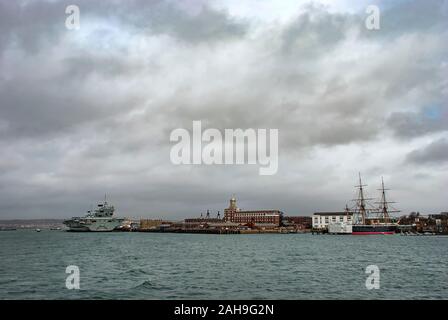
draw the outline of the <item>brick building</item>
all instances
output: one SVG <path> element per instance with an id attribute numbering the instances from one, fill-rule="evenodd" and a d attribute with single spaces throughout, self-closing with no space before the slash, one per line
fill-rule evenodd
<path id="1" fill-rule="evenodd" d="M 228 208 L 224 209 L 224 220 L 230 222 L 242 224 L 247 224 L 280 226 L 282 219 L 283 213 L 278 210 L 256 210 L 244 211 L 237 207 L 236 200 L 233 196 L 230 200 L 230 204 Z"/>
<path id="2" fill-rule="evenodd" d="M 290 224 L 294 225 L 300 229 L 311 229 L 312 227 L 312 217 L 310 216 L 288 216 L 283 219 L 289 224 Z"/>

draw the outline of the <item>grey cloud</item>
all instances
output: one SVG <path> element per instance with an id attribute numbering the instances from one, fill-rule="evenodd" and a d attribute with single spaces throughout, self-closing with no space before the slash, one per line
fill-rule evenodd
<path id="1" fill-rule="evenodd" d="M 424 113 L 424 110 L 419 112 L 396 112 L 391 114 L 387 121 L 388 126 L 394 131 L 395 135 L 401 138 L 412 138 L 434 133 L 448 130 L 448 114 L 446 111 L 439 116 L 435 117 L 430 117 Z"/>
<path id="2" fill-rule="evenodd" d="M 238 38 L 245 35 L 248 26 L 243 22 L 239 21 L 235 21 L 229 17 L 225 12 L 219 12 L 204 6 L 202 10 L 197 14 L 193 15 L 189 15 L 175 8 L 163 8 L 167 14 L 154 15 L 152 19 L 149 20 L 151 32 L 158 33 L 166 33 L 184 41 L 196 43 L 206 41 L 211 43 L 225 39 Z"/>
<path id="3" fill-rule="evenodd" d="M 119 1 L 100 1 L 78 0 L 75 4 L 80 7 L 82 25 L 92 19 L 98 19 L 112 23 L 122 23 L 121 28 L 129 28 L 138 33 L 148 32 L 149 35 L 167 34 L 185 42 L 199 43 L 203 41 L 212 42 L 222 39 L 243 36 L 246 32 L 248 25 L 244 22 L 230 18 L 226 12 L 213 10 L 204 3 L 192 14 L 173 3 L 159 0 L 155 1 L 134 0 L 123 3 Z M 0 53 L 6 48 L 12 45 L 16 45 L 31 53 L 36 53 L 44 46 L 56 45 L 62 36 L 67 33 L 65 26 L 65 8 L 69 5 L 73 5 L 73 1 L 68 0 L 56 1 L 28 1 L 22 0 L 16 1 L 0 0 Z"/>
<path id="4" fill-rule="evenodd" d="M 347 33 L 351 28 L 355 28 L 359 29 L 361 25 L 359 20 L 356 16 L 347 14 L 330 14 L 324 7 L 311 5 L 306 5 L 307 11 L 302 13 L 289 24 L 282 32 L 282 51 L 287 54 L 302 58 L 314 58 L 318 55 L 323 55 L 328 53 L 332 48 L 346 37 Z"/>
<path id="5" fill-rule="evenodd" d="M 7 47 L 12 46 L 17 46 L 24 49 L 29 52 L 35 53 L 39 50 L 41 46 L 53 45 L 59 40 L 60 32 L 64 29 L 65 17 L 65 7 L 61 2 L 38 1 L 25 1 L 21 0 L 17 1 L 0 0 L 0 56 Z"/>
<path id="6" fill-rule="evenodd" d="M 442 164 L 448 162 L 448 139 L 443 138 L 432 142 L 421 149 L 410 152 L 407 156 L 406 160 L 410 163 L 423 165 L 427 164 L 431 165 L 432 164 Z"/>
<path id="7" fill-rule="evenodd" d="M 111 80 L 108 86 L 100 88 L 90 87 L 77 78 L 73 82 L 70 78 L 62 79 L 58 82 L 44 80 L 39 83 L 19 77 L 0 86 L 0 94 L 2 98 L 0 116 L 7 124 L 7 128 L 1 138 L 17 138 L 21 137 L 38 138 L 43 135 L 62 133 L 70 131 L 80 124 L 98 120 L 129 111 L 129 109 L 124 109 L 123 105 L 131 108 L 137 99 L 130 90 L 116 88 Z"/>
<path id="8" fill-rule="evenodd" d="M 447 131 L 446 118 L 425 118 L 425 114 L 405 111 L 411 101 L 413 107 L 443 102 L 446 95 L 443 68 L 447 44 L 439 41 L 445 33 L 435 31 L 441 23 L 439 14 L 421 26 L 417 21 L 409 29 L 396 27 L 390 38 L 386 20 L 381 31 L 386 36 L 360 34 L 350 39 L 346 36 L 353 30 L 362 30 L 364 14 L 332 13 L 321 7 L 307 7 L 294 20 L 273 25 L 233 18 L 229 13 L 200 4 L 192 12 L 165 1 L 78 1 L 81 11 L 81 23 L 99 21 L 105 25 L 91 31 L 88 23 L 84 24 L 88 39 L 79 41 L 64 29 L 64 2 L 44 2 L 49 14 L 33 5 L 23 5 L 22 9 L 12 2 L 0 1 L 12 24 L 2 25 L 1 48 L 8 54 L 1 55 L 0 94 L 0 146 L 6 155 L 0 159 L 0 217 L 79 215 L 91 203 L 108 193 L 122 215 L 144 215 L 178 217 L 195 215 L 206 209 L 223 210 L 231 193 L 236 193 L 244 208 L 280 208 L 288 213 L 308 214 L 316 210 L 339 210 L 351 195 L 352 178 L 357 171 L 372 172 L 368 159 L 379 151 L 375 143 L 387 141 L 392 159 L 404 157 L 393 150 L 397 137 L 417 137 Z M 171 130 L 180 127 L 190 129 L 193 120 L 202 120 L 205 128 L 279 128 L 280 163 L 278 175 L 271 177 L 259 177 L 255 166 L 173 166 L 169 160 Z M 374 162 L 374 176 L 386 170 L 402 178 L 409 174 L 400 162 Z M 14 19 L 20 15 L 33 16 L 33 10 L 39 10 L 35 31 L 32 21 Z M 400 3 L 391 7 L 405 18 L 408 3 Z M 424 205 L 433 209 L 435 201 Z M 391 135 L 387 128 L 395 130 L 396 136 Z"/>
<path id="9" fill-rule="evenodd" d="M 428 32 L 446 32 L 448 25 L 448 8 L 447 1 L 443 0 L 413 1 L 406 0 L 402 2 L 402 5 L 397 5 L 384 1 L 377 4 L 380 10 L 381 16 L 381 30 L 372 32 L 364 28 L 361 30 L 364 36 L 375 38 L 385 38 L 392 41 L 397 38 L 405 34 Z"/>
<path id="10" fill-rule="evenodd" d="M 50 61 L 55 48 L 61 48 L 62 38 L 70 32 L 65 29 L 65 7 L 73 2 L 21 1 L 17 2 L 1 1 L 0 20 L 2 31 L 0 35 L 0 49 L 23 49 L 24 59 L 32 69 L 13 70 L 0 82 L 2 133 L 1 139 L 25 137 L 30 138 L 37 138 L 42 135 L 69 132 L 84 124 L 132 111 L 136 105 L 144 103 L 147 93 L 136 85 L 131 88 L 126 81 L 135 81 L 136 77 L 154 73 L 169 72 L 161 69 L 157 64 L 157 57 L 149 55 L 146 60 L 135 61 L 129 58 L 127 50 L 123 50 L 102 48 L 100 53 L 88 48 L 67 48 L 54 56 L 55 61 Z M 81 25 L 91 19 L 98 18 L 122 23 L 122 28 L 134 29 L 140 27 L 137 33 L 141 37 L 159 34 L 167 34 L 183 41 L 197 43 L 202 41 L 211 42 L 244 35 L 246 28 L 244 23 L 232 20 L 225 12 L 214 11 L 203 4 L 195 13 L 190 13 L 164 1 L 130 1 L 125 4 L 118 2 L 108 2 L 79 1 L 75 3 L 81 8 Z M 1 64 L 21 64 L 14 60 L 13 56 L 4 56 Z M 105 28 L 101 33 L 94 35 L 100 39 L 109 36 L 111 42 L 113 38 Z M 38 66 L 46 63 L 48 67 Z"/>

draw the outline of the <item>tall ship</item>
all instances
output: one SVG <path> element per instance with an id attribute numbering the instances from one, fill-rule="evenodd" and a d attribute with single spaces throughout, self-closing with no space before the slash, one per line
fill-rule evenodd
<path id="1" fill-rule="evenodd" d="M 122 223 L 125 219 L 113 217 L 115 209 L 113 205 L 109 205 L 105 196 L 104 202 L 98 204 L 96 209 L 87 211 L 87 215 L 83 217 L 74 217 L 70 219 L 63 222 L 68 228 L 68 231 L 81 232 L 105 232 L 112 231 L 120 227 Z"/>
<path id="2" fill-rule="evenodd" d="M 368 202 L 371 198 L 365 198 L 364 189 L 365 185 L 362 184 L 361 176 L 359 173 L 359 185 L 355 186 L 358 190 L 358 195 L 354 209 L 352 211 L 353 216 L 352 235 L 374 235 L 381 234 L 385 235 L 390 234 L 395 234 L 398 229 L 398 224 L 392 221 L 389 213 L 401 211 L 391 208 L 390 204 L 394 202 L 387 201 L 386 196 L 386 191 L 383 178 L 382 177 L 381 190 L 381 200 L 378 202 L 379 206 L 375 207 Z"/>

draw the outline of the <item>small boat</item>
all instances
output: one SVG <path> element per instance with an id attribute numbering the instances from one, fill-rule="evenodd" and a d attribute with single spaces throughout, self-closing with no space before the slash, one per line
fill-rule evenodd
<path id="1" fill-rule="evenodd" d="M 38 228 L 34 230 L 37 232 L 41 232 L 41 229 Z"/>

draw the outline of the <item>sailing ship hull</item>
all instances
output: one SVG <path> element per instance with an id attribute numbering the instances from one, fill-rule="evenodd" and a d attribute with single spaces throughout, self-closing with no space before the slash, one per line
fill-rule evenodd
<path id="1" fill-rule="evenodd" d="M 397 226 L 395 225 L 353 225 L 352 230 L 352 235 L 390 235 L 395 234 L 397 230 Z"/>

